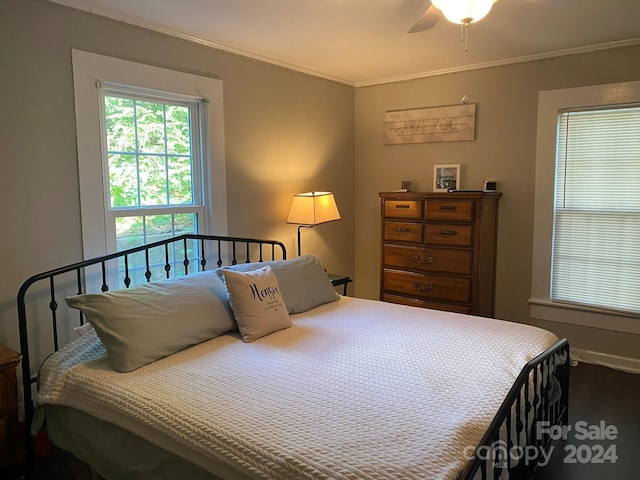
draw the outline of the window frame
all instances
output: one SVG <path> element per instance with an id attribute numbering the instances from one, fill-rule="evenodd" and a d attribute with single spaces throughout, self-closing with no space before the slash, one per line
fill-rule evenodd
<path id="1" fill-rule="evenodd" d="M 105 231 L 108 251 L 113 252 L 117 250 L 117 242 L 115 220 L 119 218 L 138 215 L 142 216 L 187 213 L 195 213 L 198 217 L 196 233 L 208 232 L 207 227 L 209 221 L 206 211 L 204 199 L 204 191 L 207 185 L 203 180 L 203 174 L 205 160 L 202 146 L 205 140 L 200 125 L 203 117 L 207 114 L 205 101 L 201 98 L 176 94 L 171 92 L 160 92 L 120 85 L 113 85 L 107 82 L 100 82 L 99 88 L 100 102 L 100 126 L 103 137 L 102 141 L 103 183 L 105 211 Z M 136 100 L 143 100 L 160 103 L 171 103 L 189 108 L 191 117 L 190 124 L 192 140 L 191 144 L 193 202 L 189 204 L 161 205 L 143 205 L 132 207 L 115 207 L 111 205 L 109 167 L 109 155 L 106 134 L 105 98 L 109 96 L 114 96 Z"/>
<path id="2" fill-rule="evenodd" d="M 102 134 L 104 114 L 103 97 L 99 88 L 102 83 L 112 86 L 122 85 L 131 90 L 138 89 L 141 93 L 170 92 L 176 98 L 182 95 L 185 99 L 204 98 L 204 110 L 199 127 L 202 131 L 202 165 L 201 180 L 204 186 L 202 190 L 204 209 L 204 234 L 227 235 L 226 181 L 222 86 L 221 79 L 200 76 L 72 49 L 72 57 L 78 154 L 78 164 L 83 245 L 83 255 L 85 259 L 97 257 L 115 251 L 115 236 L 112 241 L 109 236 L 110 220 L 108 194 L 102 157 L 106 149 Z"/>
<path id="3" fill-rule="evenodd" d="M 551 280 L 555 187 L 556 147 L 558 116 L 562 110 L 589 107 L 595 108 L 640 102 L 640 81 L 629 82 L 544 91 L 539 92 L 537 133 L 534 219 L 530 308 L 530 317 L 545 320 L 628 333 L 640 334 L 640 317 L 622 312 L 617 313 L 590 307 L 555 302 L 551 300 Z"/>

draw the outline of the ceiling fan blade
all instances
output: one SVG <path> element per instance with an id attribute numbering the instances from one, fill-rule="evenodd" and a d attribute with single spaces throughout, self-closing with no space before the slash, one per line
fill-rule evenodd
<path id="1" fill-rule="evenodd" d="M 565 8 L 578 4 L 582 2 L 582 0 L 523 0 L 531 3 L 544 4 L 548 5 L 552 7 Z"/>
<path id="2" fill-rule="evenodd" d="M 440 11 L 436 8 L 429 1 L 429 6 L 421 18 L 409 29 L 407 33 L 416 33 L 428 30 L 434 27 L 437 22 L 441 19 L 441 15 Z"/>

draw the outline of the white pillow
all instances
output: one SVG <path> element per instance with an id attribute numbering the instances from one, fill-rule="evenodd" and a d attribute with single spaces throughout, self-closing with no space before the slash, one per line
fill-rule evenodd
<path id="1" fill-rule="evenodd" d="M 84 294 L 65 298 L 68 305 L 82 311 L 106 348 L 110 365 L 117 371 L 128 372 L 187 347 L 215 337 L 235 328 L 233 316 L 227 301 L 226 287 L 213 271 L 194 273 L 188 276 L 144 284 L 138 287 L 95 294 Z"/>
<path id="2" fill-rule="evenodd" d="M 289 260 L 281 260 L 262 262 L 238 264 L 233 266 L 218 268 L 217 273 L 222 277 L 223 272 L 227 270 L 246 272 L 269 266 L 275 274 L 279 284 L 284 302 L 290 314 L 303 312 L 323 304 L 335 301 L 339 298 L 317 256 L 313 255 L 305 255 Z"/>
<path id="3" fill-rule="evenodd" d="M 271 333 L 291 326 L 291 321 L 279 287 L 277 278 L 269 265 L 259 269 L 247 272 L 240 272 L 232 270 L 222 270 L 226 286 L 229 302 L 242 337 L 243 341 L 250 342 Z"/>

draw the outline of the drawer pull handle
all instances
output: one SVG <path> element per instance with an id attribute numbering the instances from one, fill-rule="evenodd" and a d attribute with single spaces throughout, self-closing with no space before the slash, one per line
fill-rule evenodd
<path id="1" fill-rule="evenodd" d="M 395 208 L 400 209 L 410 208 L 410 205 L 404 204 L 397 204 L 396 203 Z"/>
<path id="2" fill-rule="evenodd" d="M 457 207 L 454 205 L 440 205 L 439 208 L 441 210 L 456 210 Z"/>
<path id="3" fill-rule="evenodd" d="M 434 284 L 428 283 L 419 282 L 415 281 L 417 282 L 412 282 L 412 286 L 416 289 L 420 291 L 428 291 L 432 290 Z"/>
<path id="4" fill-rule="evenodd" d="M 401 232 L 410 232 L 411 230 L 410 228 L 406 228 L 398 227 L 397 226 L 396 231 Z"/>
<path id="5" fill-rule="evenodd" d="M 440 233 L 443 235 L 457 235 L 458 233 L 457 231 L 451 230 L 440 230 Z"/>
<path id="6" fill-rule="evenodd" d="M 431 257 L 423 258 L 419 255 L 414 255 L 413 258 L 416 263 L 423 264 L 429 264 L 433 262 L 434 261 L 434 257 Z"/>

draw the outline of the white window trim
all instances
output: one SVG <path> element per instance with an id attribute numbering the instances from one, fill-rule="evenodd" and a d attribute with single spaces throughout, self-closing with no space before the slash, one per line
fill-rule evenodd
<path id="1" fill-rule="evenodd" d="M 222 80 L 175 71 L 72 49 L 72 55 L 77 137 L 83 243 L 83 258 L 93 258 L 109 252 L 107 232 L 104 183 L 101 156 L 101 98 L 97 82 L 135 86 L 144 89 L 179 93 L 188 96 L 207 99 L 209 103 L 201 128 L 208 130 L 209 144 L 202 145 L 204 157 L 203 174 L 208 180 L 209 190 L 204 192 L 206 209 L 205 234 L 227 235 L 226 181 L 222 86 Z"/>
<path id="2" fill-rule="evenodd" d="M 561 109 L 640 102 L 640 81 L 545 91 L 539 92 L 537 134 L 533 246 L 530 315 L 533 318 L 629 333 L 640 334 L 640 317 L 622 313 L 614 314 L 599 309 L 554 303 L 550 298 L 550 275 L 552 259 L 553 220 L 554 204 L 555 180 L 556 142 L 558 115 Z"/>

